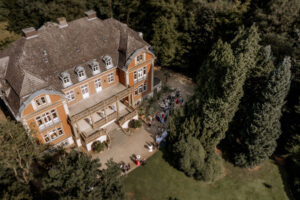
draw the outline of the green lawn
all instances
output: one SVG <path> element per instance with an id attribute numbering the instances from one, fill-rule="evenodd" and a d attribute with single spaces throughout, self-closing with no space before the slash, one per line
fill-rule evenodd
<path id="1" fill-rule="evenodd" d="M 158 152 L 149 159 L 146 166 L 138 168 L 125 177 L 126 199 L 149 200 L 167 200 L 171 197 L 175 197 L 179 200 L 237 200 L 235 199 L 242 200 L 262 200 L 275 199 L 282 200 L 289 199 L 284 189 L 284 185 L 278 167 L 271 160 L 265 163 L 258 171 L 250 172 L 248 170 L 236 168 L 228 163 L 225 164 L 226 170 L 226 176 L 218 181 L 214 183 L 209 184 L 198 181 L 188 177 L 183 173 L 170 166 L 162 157 L 162 152 Z M 269 189 L 265 184 L 272 185 Z"/>

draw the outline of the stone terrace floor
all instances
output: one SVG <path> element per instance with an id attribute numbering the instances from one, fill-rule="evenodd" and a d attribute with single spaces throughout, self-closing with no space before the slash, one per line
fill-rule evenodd
<path id="1" fill-rule="evenodd" d="M 149 152 L 147 145 L 154 144 L 154 136 L 156 128 L 155 125 L 150 128 L 148 128 L 145 124 L 140 128 L 134 131 L 130 136 L 125 134 L 116 123 L 114 123 L 108 127 L 108 130 L 111 141 L 110 148 L 103 151 L 99 153 L 88 152 L 92 157 L 100 159 L 102 166 L 101 168 L 105 168 L 105 164 L 111 157 L 116 162 L 120 162 L 122 161 L 127 164 L 130 163 L 131 169 L 130 171 L 137 167 L 134 162 L 135 155 L 141 155 L 141 157 L 146 159 L 153 155 L 156 151 L 156 149 L 153 149 L 153 152 Z"/>

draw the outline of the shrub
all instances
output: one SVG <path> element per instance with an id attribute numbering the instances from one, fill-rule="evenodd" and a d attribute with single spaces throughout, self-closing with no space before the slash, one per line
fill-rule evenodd
<path id="1" fill-rule="evenodd" d="M 207 182 L 214 182 L 224 174 L 224 170 L 221 157 L 214 153 L 210 153 L 212 154 L 208 155 L 204 166 L 201 171 L 201 179 Z"/>
<path id="2" fill-rule="evenodd" d="M 205 163 L 204 164 L 205 155 L 205 151 L 203 147 L 198 139 L 193 137 L 188 137 L 187 139 L 183 139 L 173 145 L 173 152 L 174 156 L 177 160 L 177 164 L 180 170 L 184 171 L 188 176 L 193 176 L 197 179 L 202 178 L 197 175 L 202 172 L 201 171 Z"/>
<path id="3" fill-rule="evenodd" d="M 134 119 L 129 122 L 129 127 L 132 128 L 138 128 L 142 126 L 142 122 L 140 120 L 136 120 Z"/>
<path id="4" fill-rule="evenodd" d="M 163 93 L 167 93 L 172 91 L 170 87 L 166 85 L 163 85 L 162 87 L 162 91 Z"/>
<path id="5" fill-rule="evenodd" d="M 105 142 L 95 141 L 92 145 L 92 150 L 96 152 L 100 152 L 104 150 L 106 146 Z"/>

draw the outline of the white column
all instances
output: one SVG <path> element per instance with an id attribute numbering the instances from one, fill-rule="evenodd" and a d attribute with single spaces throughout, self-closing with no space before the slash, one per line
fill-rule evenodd
<path id="1" fill-rule="evenodd" d="M 66 101 L 63 101 L 63 103 L 64 109 L 66 114 L 69 115 L 69 111 Z"/>

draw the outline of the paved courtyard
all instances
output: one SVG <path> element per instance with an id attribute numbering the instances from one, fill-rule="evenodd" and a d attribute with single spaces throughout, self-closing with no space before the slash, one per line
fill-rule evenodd
<path id="1" fill-rule="evenodd" d="M 140 155 L 141 157 L 146 159 L 153 155 L 158 149 L 153 149 L 153 153 L 148 151 L 148 145 L 154 144 L 154 140 L 155 136 L 159 131 L 158 130 L 162 128 L 162 124 L 155 120 L 154 119 L 151 128 L 147 127 L 145 124 L 140 128 L 134 131 L 130 136 L 125 134 L 115 122 L 107 127 L 111 141 L 110 148 L 107 149 L 100 153 L 96 153 L 90 152 L 88 153 L 94 158 L 98 158 L 102 164 L 102 168 L 104 168 L 107 161 L 112 158 L 116 162 L 123 162 L 126 164 L 130 163 L 131 169 L 130 171 L 136 168 L 134 161 L 136 155 Z M 165 83 L 164 78 L 164 72 L 159 68 L 155 68 L 155 76 L 159 77 L 161 80 L 170 87 L 179 89 L 182 93 L 184 99 L 193 94 L 194 85 L 191 80 L 186 77 L 176 73 L 170 73 L 171 77 L 167 83 Z"/>
<path id="2" fill-rule="evenodd" d="M 111 158 L 116 162 L 120 162 L 122 161 L 127 164 L 130 162 L 131 170 L 135 168 L 135 163 L 133 162 L 136 155 L 141 155 L 141 157 L 146 159 L 152 155 L 153 155 L 156 150 L 154 149 L 152 153 L 148 151 L 147 145 L 154 143 L 153 131 L 143 125 L 142 127 L 134 131 L 130 136 L 125 134 L 116 123 L 114 123 L 108 127 L 108 130 L 111 141 L 110 149 L 107 149 L 100 153 L 91 153 L 93 158 L 98 158 L 102 164 L 102 168 L 105 167 L 105 163 Z"/>

